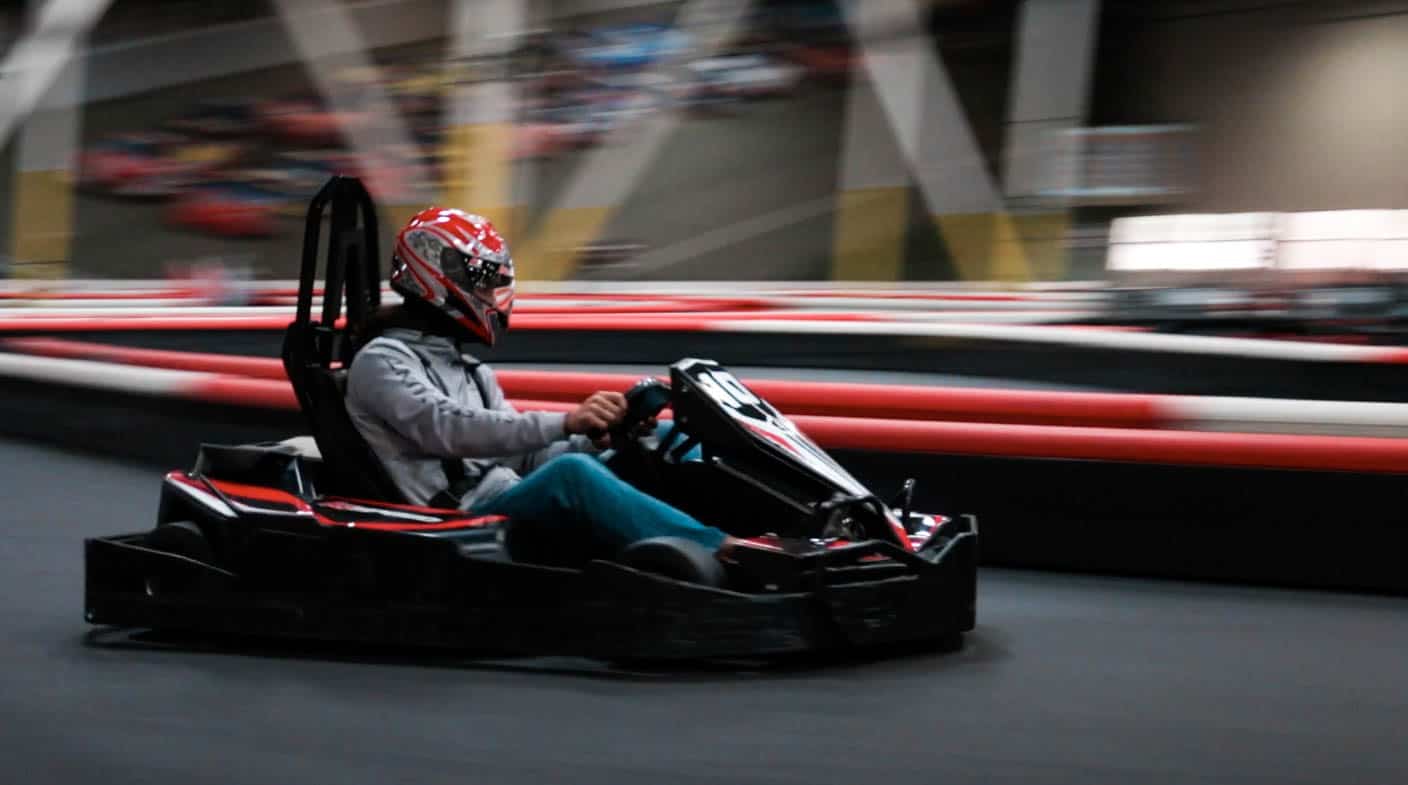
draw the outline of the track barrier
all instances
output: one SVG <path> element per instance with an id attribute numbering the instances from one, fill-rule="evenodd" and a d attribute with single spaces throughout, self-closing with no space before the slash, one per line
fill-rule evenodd
<path id="1" fill-rule="evenodd" d="M 1408 436 L 1408 404 L 1364 402 L 1011 390 L 753 379 L 746 383 L 787 415 L 802 416 L 1114 428 L 1367 436 Z M 286 376 L 278 359 L 136 348 L 42 337 L 0 339 L 3 348 L 43 357 L 74 359 L 282 382 Z M 509 397 L 542 401 L 577 402 L 596 391 L 626 389 L 639 378 L 628 374 L 501 369 L 496 374 Z M 252 385 L 249 390 L 261 400 L 277 400 L 274 393 Z"/>
<path id="2" fill-rule="evenodd" d="M 1040 424 L 942 422 L 920 419 L 794 414 L 792 419 L 869 487 L 882 494 L 893 493 L 907 476 L 920 479 L 913 502 L 919 510 L 979 514 L 984 564 L 1236 582 L 1408 593 L 1401 554 L 1408 551 L 1408 531 L 1397 512 L 1408 502 L 1408 439 L 1311 435 L 1221 433 Z M 307 430 L 285 380 L 180 367 L 146 367 L 103 360 L 18 354 L 8 345 L 0 356 L 0 433 L 150 463 L 155 489 L 159 468 L 186 465 L 199 442 L 245 443 L 283 438 Z M 574 386 L 628 380 L 624 375 L 548 375 L 506 369 L 499 372 L 515 403 L 522 409 L 564 410 Z M 849 387 L 795 387 L 834 398 L 812 400 L 816 406 L 862 400 Z M 879 391 L 871 412 L 901 405 L 907 390 L 855 384 Z M 751 383 L 780 405 L 795 383 L 754 379 Z M 257 359 L 259 372 L 278 371 L 274 359 L 225 357 L 231 371 Z M 1133 422 L 1144 416 L 1137 405 L 1126 414 Z"/>
<path id="3" fill-rule="evenodd" d="M 1375 437 L 1172 431 L 1121 428 L 961 422 L 804 414 L 790 414 L 795 424 L 825 448 L 880 452 L 1094 460 L 1198 466 L 1224 466 L 1395 474 L 1408 473 L 1408 440 Z M 192 370 L 145 367 L 63 358 L 0 354 L 0 377 L 247 408 L 297 411 L 297 403 L 286 381 Z M 520 387 L 506 389 L 518 408 L 566 410 L 572 397 L 547 389 L 536 395 Z"/>
<path id="4" fill-rule="evenodd" d="M 1050 350 L 1122 352 L 1295 362 L 1408 365 L 1408 349 L 1309 341 L 1167 334 L 1134 329 L 1052 323 L 1022 323 L 1032 315 L 1012 319 L 995 314 L 984 324 L 981 314 L 888 313 L 831 311 L 797 312 L 762 311 L 638 312 L 592 312 L 588 309 L 572 309 L 572 313 L 516 313 L 513 322 L 515 331 L 631 333 L 670 332 L 824 338 L 835 335 L 879 341 L 964 342 L 1035 346 Z M 0 333 L 120 332 L 125 331 L 282 331 L 291 319 L 291 310 L 253 307 L 152 308 L 68 308 L 0 311 L 0 329 Z M 1071 316 L 1069 312 L 1051 312 L 1040 319 Z"/>

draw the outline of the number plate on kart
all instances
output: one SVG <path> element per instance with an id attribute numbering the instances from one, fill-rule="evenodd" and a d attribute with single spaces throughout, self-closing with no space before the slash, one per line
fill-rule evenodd
<path id="1" fill-rule="evenodd" d="M 828 482 L 839 491 L 852 495 L 869 496 L 869 491 L 796 427 L 791 421 L 754 393 L 722 366 L 710 360 L 689 359 L 680 361 L 673 367 L 684 375 L 704 396 L 748 432 L 751 437 Z"/>

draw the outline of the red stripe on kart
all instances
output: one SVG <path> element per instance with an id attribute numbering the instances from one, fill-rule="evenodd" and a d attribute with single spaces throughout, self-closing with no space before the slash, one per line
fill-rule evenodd
<path id="1" fill-rule="evenodd" d="M 775 537 L 763 536 L 764 537 L 743 538 L 739 539 L 739 543 L 747 546 L 772 551 L 781 552 L 785 550 L 780 544 L 778 544 Z"/>
<path id="2" fill-rule="evenodd" d="M 373 502 L 346 497 L 336 496 L 324 497 L 320 502 L 325 505 L 332 505 L 343 503 L 402 511 L 441 516 L 452 515 L 457 515 L 462 511 L 443 508 L 435 508 L 423 506 L 377 501 Z"/>
<path id="3" fill-rule="evenodd" d="M 495 516 L 491 515 L 447 521 L 438 523 L 399 523 L 377 522 L 350 522 L 342 523 L 323 518 L 319 518 L 319 523 L 327 527 L 335 527 L 365 529 L 383 531 L 402 531 L 406 532 L 425 531 L 436 531 L 479 528 L 509 520 L 504 516 Z"/>
<path id="4" fill-rule="evenodd" d="M 265 487 L 207 478 L 207 482 L 213 487 L 230 498 L 239 497 L 247 499 L 277 503 L 291 506 L 295 509 L 304 512 L 313 512 L 312 507 L 302 499 L 295 495 L 281 490 Z"/>
<path id="5" fill-rule="evenodd" d="M 212 479 L 207 481 L 215 488 L 232 500 L 246 499 L 287 505 L 300 512 L 312 513 L 319 525 L 326 527 L 354 528 L 387 531 L 428 531 L 475 528 L 507 520 L 505 516 L 476 516 L 429 523 L 424 522 L 338 521 L 320 514 L 308 503 L 295 495 L 272 488 Z M 431 514 L 442 516 L 458 511 L 437 510 L 426 508 L 412 508 Z M 377 502 L 347 501 L 371 507 L 395 507 Z"/>
<path id="6" fill-rule="evenodd" d="M 745 423 L 745 426 L 754 433 L 774 443 L 790 453 L 797 454 L 798 450 L 796 446 L 789 441 L 759 426 L 749 423 Z"/>

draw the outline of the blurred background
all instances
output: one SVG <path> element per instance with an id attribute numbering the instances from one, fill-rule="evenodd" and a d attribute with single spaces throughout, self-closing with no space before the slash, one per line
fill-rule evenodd
<path id="1" fill-rule="evenodd" d="M 217 266 L 257 279 L 291 277 L 304 201 L 331 171 L 366 177 L 392 220 L 436 199 L 489 214 L 507 225 L 525 279 L 984 281 L 1115 281 L 1133 286 L 1191 271 L 1321 267 L 1382 274 L 1389 253 L 1341 248 L 1319 260 L 1285 260 L 1269 249 L 1288 231 L 1373 243 L 1397 238 L 1391 210 L 1408 207 L 1400 177 L 1408 110 L 1394 84 L 1408 46 L 1406 4 L 1364 1 L 1267 3 L 1254 0 L 692 0 L 262 0 L 229 4 L 190 0 L 13 0 L 0 4 L 5 136 L 0 239 L 11 279 L 156 278 Z M 1319 216 L 1313 227 L 1299 226 L 1295 213 L 1376 210 L 1380 216 Z M 1171 215 L 1203 218 L 1162 224 L 1119 219 Z"/>
<path id="2" fill-rule="evenodd" d="M 0 757 L 56 783 L 331 781 L 541 782 L 564 770 L 578 782 L 1105 782 L 1324 782 L 1406 782 L 1408 750 L 1395 731 L 1408 708 L 1406 573 L 1408 432 L 1408 0 L 0 0 L 0 498 L 12 515 L 0 552 L 0 718 Z M 308 200 L 333 172 L 361 176 L 379 203 L 383 247 L 407 215 L 435 201 L 490 215 L 511 242 L 520 282 L 509 339 L 477 350 L 519 406 L 570 405 L 591 389 L 620 389 L 682 357 L 713 357 L 814 432 L 843 466 L 885 498 L 916 477 L 915 509 L 980 515 L 983 543 L 978 628 L 961 650 L 837 670 L 574 680 L 556 669 L 386 667 L 372 660 L 104 650 L 82 634 L 80 540 L 153 525 L 161 470 L 189 466 L 197 444 L 275 441 L 308 429 L 279 358 L 291 314 Z M 1216 582 L 1398 595 L 1282 593 Z"/>
<path id="3" fill-rule="evenodd" d="M 389 223 L 432 200 L 490 214 L 508 228 L 524 279 L 1082 282 L 1110 281 L 1136 293 L 1116 303 L 1123 317 L 1229 316 L 1327 308 L 1392 316 L 1408 228 L 1393 210 L 1408 207 L 1400 177 L 1408 110 L 1395 86 L 1408 40 L 1408 4 L 1368 1 L 1267 3 L 1256 0 L 709 0 L 262 0 L 232 4 L 177 0 L 3 2 L 4 169 L 0 234 L 11 279 L 154 278 L 221 269 L 236 277 L 291 278 L 303 204 L 329 172 L 351 172 L 369 180 Z"/>

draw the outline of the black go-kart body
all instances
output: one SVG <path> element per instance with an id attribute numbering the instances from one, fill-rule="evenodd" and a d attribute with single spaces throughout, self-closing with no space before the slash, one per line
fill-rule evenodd
<path id="1" fill-rule="evenodd" d="M 352 324 L 375 302 L 375 216 L 359 182 L 335 177 L 310 207 L 299 312 L 285 344 L 285 364 L 317 440 L 320 456 L 281 444 L 202 447 L 193 469 L 166 475 L 155 529 L 86 541 L 85 617 L 91 624 L 193 633 L 454 648 L 469 651 L 649 659 L 760 656 L 950 639 L 975 625 L 977 534 L 975 518 L 922 515 L 883 503 L 786 419 L 715 362 L 688 359 L 671 366 L 669 385 L 648 379 L 629 391 L 630 415 L 613 437 L 612 471 L 632 483 L 742 540 L 723 560 L 684 540 L 646 540 L 616 554 L 583 548 L 580 560 L 538 559 L 539 549 L 506 518 L 403 504 L 341 409 L 339 377 L 355 349 L 337 326 L 344 285 Z M 323 322 L 311 321 L 312 281 L 323 207 L 334 206 Z M 674 418 L 670 437 L 633 437 L 632 426 L 657 415 Z"/>

